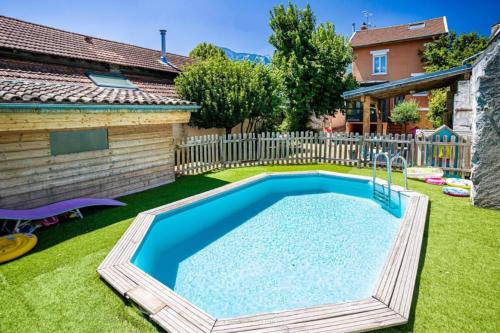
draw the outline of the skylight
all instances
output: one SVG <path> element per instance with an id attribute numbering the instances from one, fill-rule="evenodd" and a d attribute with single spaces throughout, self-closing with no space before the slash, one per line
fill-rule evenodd
<path id="1" fill-rule="evenodd" d="M 133 89 L 137 89 L 137 86 L 132 83 L 126 78 L 119 74 L 115 73 L 108 73 L 104 74 L 100 73 L 87 73 L 87 76 L 92 80 L 94 84 L 101 87 L 120 88 Z"/>
<path id="2" fill-rule="evenodd" d="M 421 22 L 417 23 L 409 24 L 409 27 L 407 27 L 411 30 L 415 30 L 420 29 L 425 27 L 425 22 Z"/>

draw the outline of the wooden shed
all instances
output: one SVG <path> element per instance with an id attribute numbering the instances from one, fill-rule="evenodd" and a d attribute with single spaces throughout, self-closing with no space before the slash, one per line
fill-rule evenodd
<path id="1" fill-rule="evenodd" d="M 172 124 L 189 122 L 190 112 L 195 106 L 172 101 L 168 103 L 155 105 L 119 104 L 93 104 L 87 105 L 69 104 L 19 103 L 0 103 L 0 207 L 5 208 L 33 207 L 65 199 L 77 197 L 115 197 L 142 190 L 174 181 L 174 150 L 172 132 Z"/>
<path id="2" fill-rule="evenodd" d="M 117 197 L 174 181 L 174 146 L 172 132 L 173 124 L 185 123 L 189 121 L 191 111 L 196 111 L 197 106 L 176 96 L 172 81 L 190 58 L 169 54 L 165 61 L 158 51 L 81 35 L 0 16 L 0 121 L 0 208 L 30 208 L 65 199 L 80 197 Z"/>

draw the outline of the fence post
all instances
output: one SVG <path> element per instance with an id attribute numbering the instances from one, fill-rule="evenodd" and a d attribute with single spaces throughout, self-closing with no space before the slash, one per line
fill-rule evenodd
<path id="1" fill-rule="evenodd" d="M 219 138 L 219 147 L 220 145 L 219 152 L 219 159 L 221 167 L 225 167 L 225 154 L 224 139 L 224 135 L 220 135 Z"/>
<path id="2" fill-rule="evenodd" d="M 261 133 L 258 133 L 257 136 L 257 143 L 256 160 L 257 164 L 260 164 L 261 154 Z"/>
<path id="3" fill-rule="evenodd" d="M 361 168 L 362 166 L 362 157 L 364 150 L 364 135 L 359 135 L 357 132 L 356 135 L 358 138 L 359 139 L 358 144 L 358 155 L 357 168 Z"/>

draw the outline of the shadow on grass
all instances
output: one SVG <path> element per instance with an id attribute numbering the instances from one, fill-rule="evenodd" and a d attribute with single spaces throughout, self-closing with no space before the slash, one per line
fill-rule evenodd
<path id="1" fill-rule="evenodd" d="M 420 254 L 415 286 L 413 291 L 413 295 L 411 308 L 408 323 L 404 325 L 383 329 L 375 331 L 378 333 L 401 332 L 413 332 L 416 318 L 415 314 L 416 310 L 416 305 L 418 301 L 418 298 L 420 287 L 421 274 L 425 263 L 425 259 L 427 250 L 428 238 L 428 232 L 430 217 L 431 205 L 431 201 L 429 200 L 427 213 L 426 217 L 426 221 Z"/>
<path id="2" fill-rule="evenodd" d="M 118 198 L 118 200 L 125 202 L 128 206 L 110 208 L 94 207 L 90 207 L 82 210 L 85 219 L 75 219 L 63 222 L 48 228 L 40 229 L 36 232 L 39 239 L 39 242 L 32 253 L 38 252 L 77 236 L 100 229 L 121 221 L 134 218 L 140 212 L 173 202 L 193 195 L 219 187 L 228 183 L 227 182 L 209 177 L 205 174 L 192 176 L 180 177 L 173 183 L 137 193 Z"/>

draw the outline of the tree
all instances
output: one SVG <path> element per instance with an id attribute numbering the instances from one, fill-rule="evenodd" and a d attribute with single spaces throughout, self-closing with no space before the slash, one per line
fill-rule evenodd
<path id="1" fill-rule="evenodd" d="M 268 41 L 275 47 L 272 61 L 272 65 L 279 73 L 287 103 L 285 110 L 285 120 L 283 127 L 288 130 L 301 130 L 306 129 L 311 115 L 334 114 L 336 108 L 341 105 L 341 94 L 346 88 L 352 86 L 352 78 L 345 77 L 345 69 L 351 61 L 351 50 L 346 39 L 336 33 L 331 23 L 326 23 L 316 27 L 316 19 L 309 5 L 302 10 L 289 2 L 288 7 L 280 5 L 273 8 L 269 24 L 273 32 Z"/>
<path id="2" fill-rule="evenodd" d="M 269 66 L 259 63 L 244 61 L 247 65 L 252 65 L 249 87 L 247 96 L 249 107 L 246 131 L 247 133 L 253 131 L 257 132 L 270 131 L 274 131 L 283 119 L 281 109 L 283 103 L 282 90 L 275 72 Z"/>
<path id="3" fill-rule="evenodd" d="M 312 42 L 315 52 L 315 57 L 313 63 L 315 70 L 315 75 L 312 81 L 314 92 L 312 104 L 312 108 L 316 115 L 332 114 L 334 110 L 341 108 L 343 105 L 343 99 L 341 95 L 344 91 L 353 89 L 358 85 L 352 74 L 345 76 L 346 66 L 352 62 L 352 52 L 347 39 L 340 35 L 336 34 L 335 29 L 332 23 L 327 22 L 318 26 L 312 36 Z"/>
<path id="4" fill-rule="evenodd" d="M 447 111 L 446 105 L 447 95 L 448 88 L 438 89 L 432 91 L 432 95 L 429 101 L 429 111 L 427 116 L 435 128 L 441 126 L 444 122 L 444 116 Z"/>
<path id="5" fill-rule="evenodd" d="M 406 133 L 406 128 L 408 123 L 416 122 L 419 121 L 420 117 L 418 113 L 418 104 L 414 99 L 409 101 L 404 101 L 400 103 L 395 106 L 391 113 L 390 119 L 395 123 L 403 125 L 403 132 Z"/>
<path id="6" fill-rule="evenodd" d="M 175 82 L 177 91 L 182 98 L 195 102 L 202 107 L 198 112 L 193 113 L 190 122 L 193 125 L 204 128 L 224 128 L 227 134 L 231 133 L 232 128 L 243 123 L 246 119 L 253 129 L 263 124 L 268 127 L 272 127 L 274 122 L 277 117 L 275 113 L 278 109 L 279 99 L 276 92 L 277 84 L 269 68 L 246 61 L 238 62 L 233 62 L 224 57 L 215 56 L 191 65 L 176 78 Z M 243 124 L 240 131 L 244 131 Z"/>
<path id="7" fill-rule="evenodd" d="M 422 56 L 423 61 L 426 72 L 433 72 L 443 70 L 462 65 L 463 61 L 469 58 L 485 49 L 488 41 L 485 37 L 481 36 L 474 32 L 471 33 L 458 35 L 454 32 L 450 32 L 448 35 L 443 35 L 431 42 L 426 44 Z M 429 105 L 429 112 L 428 117 L 436 128 L 444 123 L 444 115 L 447 111 L 446 104 L 446 94 L 449 89 L 432 90 Z"/>
<path id="8" fill-rule="evenodd" d="M 450 32 L 449 34 L 443 35 L 431 42 L 426 44 L 422 56 L 425 69 L 428 72 L 433 72 L 443 70 L 462 65 L 462 62 L 466 59 L 480 52 L 486 48 L 488 41 L 485 37 L 481 36 L 474 32 L 471 33 L 458 35 L 454 32 Z"/>
<path id="9" fill-rule="evenodd" d="M 190 51 L 189 56 L 192 58 L 199 60 L 206 60 L 212 57 L 218 57 L 227 58 L 223 50 L 215 45 L 210 43 L 203 42 L 199 44 L 194 48 L 194 49 Z"/>

